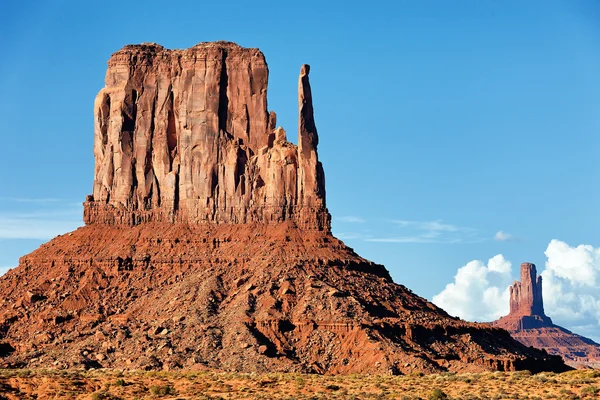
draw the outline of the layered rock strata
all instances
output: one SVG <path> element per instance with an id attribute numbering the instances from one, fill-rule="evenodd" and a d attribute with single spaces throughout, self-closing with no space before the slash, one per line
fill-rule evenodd
<path id="1" fill-rule="evenodd" d="M 298 146 L 288 143 L 284 129 L 276 129 L 276 114 L 267 109 L 268 68 L 263 54 L 257 49 L 247 49 L 228 42 L 200 43 L 188 50 L 169 50 L 155 44 L 128 46 L 114 54 L 109 60 L 104 87 L 95 99 L 94 153 L 96 161 L 93 192 L 84 205 L 85 224 L 132 225 L 148 222 L 206 223 L 275 223 L 291 220 L 304 229 L 328 230 L 330 218 L 325 205 L 325 190 L 323 169 L 317 155 L 318 136 L 314 120 L 308 65 L 302 67 L 299 82 L 299 112 L 300 116 Z"/>
<path id="2" fill-rule="evenodd" d="M 96 98 L 94 151 L 96 159 L 93 193 L 85 202 L 85 227 L 54 239 L 20 260 L 20 266 L 0 278 L 0 366 L 15 367 L 166 369 L 220 369 L 251 372 L 394 373 L 528 369 L 534 371 L 567 369 L 561 359 L 517 343 L 505 330 L 459 320 L 393 281 L 384 267 L 365 260 L 331 234 L 325 200 L 324 173 L 317 154 L 318 139 L 307 66 L 302 66 L 299 82 L 299 146 L 289 143 L 266 106 L 267 66 L 261 52 L 228 43 L 202 43 L 187 50 L 168 50 L 155 44 L 124 47 L 110 58 L 105 87 Z"/>
<path id="3" fill-rule="evenodd" d="M 292 221 L 277 224 L 190 224 L 150 223 L 131 226 L 90 225 L 56 238 L 20 260 L 20 266 L 0 278 L 0 342 L 7 346 L 4 354 L 0 345 L 0 366 L 13 367 L 164 369 L 215 369 L 251 372 L 272 372 L 409 374 L 415 372 L 472 372 L 498 370 L 565 370 L 562 360 L 518 343 L 504 330 L 456 319 L 401 285 L 395 284 L 383 266 L 368 262 L 327 232 L 298 229 Z"/>
<path id="4" fill-rule="evenodd" d="M 600 367 L 600 345 L 589 339 L 574 333 L 553 323 L 550 317 L 545 315 L 543 304 L 542 289 L 542 277 L 537 275 L 536 266 L 531 263 L 522 263 L 521 268 L 521 281 L 514 282 L 510 288 L 510 311 L 508 315 L 494 322 L 493 325 L 508 330 L 514 338 L 525 345 L 546 350 L 551 354 L 558 355 L 564 358 L 567 363 L 575 367 Z"/>

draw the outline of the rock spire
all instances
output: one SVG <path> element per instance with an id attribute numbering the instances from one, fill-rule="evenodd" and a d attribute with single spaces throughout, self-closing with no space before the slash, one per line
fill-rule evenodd
<path id="1" fill-rule="evenodd" d="M 323 201 L 325 198 L 325 181 L 322 165 L 318 160 L 317 148 L 318 144 L 318 136 L 314 118 L 314 112 L 312 102 L 312 96 L 309 78 L 310 66 L 305 64 L 301 68 L 298 87 L 299 117 L 299 129 L 298 150 L 300 169 L 299 168 L 300 177 L 298 181 L 298 193 L 304 203 L 310 206 L 319 208 L 324 205 Z"/>
<path id="2" fill-rule="evenodd" d="M 600 364 L 600 346 L 592 340 L 574 333 L 553 323 L 550 317 L 546 316 L 544 310 L 542 292 L 542 276 L 537 276 L 536 265 L 526 262 L 521 264 L 521 281 L 514 282 L 510 287 L 510 313 L 491 324 L 503 328 L 510 332 L 511 336 L 523 344 L 545 350 L 550 354 L 562 356 L 566 363 L 574 367 L 592 367 L 597 368 Z"/>
<path id="3" fill-rule="evenodd" d="M 510 293 L 510 314 L 493 323 L 511 331 L 515 331 L 549 325 L 553 325 L 551 319 L 545 315 L 543 306 L 542 291 L 542 277 L 537 275 L 536 266 L 530 262 L 521 263 L 521 282 L 517 281 L 512 284 L 509 289 Z"/>
<path id="4" fill-rule="evenodd" d="M 546 317 L 544 313 L 542 294 L 542 276 L 537 276 L 536 265 L 526 262 L 521 264 L 521 281 L 514 282 L 510 288 L 510 315 L 535 316 Z"/>

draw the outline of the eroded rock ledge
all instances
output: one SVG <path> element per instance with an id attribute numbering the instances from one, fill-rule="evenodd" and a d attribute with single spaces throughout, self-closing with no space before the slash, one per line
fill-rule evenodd
<path id="1" fill-rule="evenodd" d="M 84 220 L 86 224 L 133 225 L 150 222 L 209 223 L 275 223 L 292 220 L 300 228 L 330 231 L 330 217 L 325 204 L 324 172 L 317 153 L 318 136 L 314 120 L 308 65 L 302 65 L 299 81 L 299 119 L 298 146 L 288 142 L 283 128 L 276 128 L 276 115 L 267 108 L 268 68 L 263 54 L 257 49 L 244 48 L 229 42 L 200 43 L 186 50 L 170 50 L 156 44 L 128 45 L 111 56 L 109 62 L 104 87 L 97 95 L 94 108 L 95 122 L 94 154 L 96 160 L 93 193 L 84 204 Z"/>

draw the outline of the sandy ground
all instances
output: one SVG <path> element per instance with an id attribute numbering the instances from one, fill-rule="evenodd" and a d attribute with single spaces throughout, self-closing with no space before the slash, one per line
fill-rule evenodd
<path id="1" fill-rule="evenodd" d="M 573 399 L 600 398 L 600 371 L 594 370 L 565 372 L 561 374 L 543 373 L 532 375 L 526 371 L 510 373 L 453 374 L 401 376 L 363 375 L 331 376 L 292 374 L 249 374 L 218 372 L 129 372 L 113 371 L 1 370 L 0 375 L 0 399 L 156 399 L 381 399 L 471 399 Z"/>

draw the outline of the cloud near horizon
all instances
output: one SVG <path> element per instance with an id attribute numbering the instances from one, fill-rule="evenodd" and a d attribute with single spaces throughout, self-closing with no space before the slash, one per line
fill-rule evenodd
<path id="1" fill-rule="evenodd" d="M 463 227 L 442 222 L 442 220 L 424 221 L 396 220 L 389 221 L 397 226 L 402 235 L 392 235 L 384 237 L 372 237 L 364 240 L 371 242 L 390 243 L 471 243 L 482 241 L 477 235 L 477 231 L 473 228 Z"/>
<path id="2" fill-rule="evenodd" d="M 420 221 L 398 220 L 391 221 L 401 227 L 412 227 L 418 230 L 428 231 L 443 232 L 454 232 L 459 231 L 465 229 L 454 225 L 444 223 L 440 220 L 428 221 Z"/>
<path id="3" fill-rule="evenodd" d="M 365 223 L 366 221 L 364 218 L 356 216 L 341 216 L 339 217 L 335 217 L 335 220 L 338 221 L 348 223 Z"/>
<path id="4" fill-rule="evenodd" d="M 72 204 L 61 204 L 61 208 L 56 208 L 30 212 L 31 211 L 0 212 L 0 239 L 31 239 L 48 240 L 58 235 L 72 231 L 78 227 L 83 225 L 82 216 L 81 204 Z M 28 203 L 36 203 L 32 201 Z"/>
<path id="5" fill-rule="evenodd" d="M 459 268 L 454 278 L 454 282 L 447 284 L 443 291 L 433 297 L 432 302 L 445 310 L 451 315 L 467 320 L 481 322 L 492 321 L 508 313 L 509 305 L 509 286 L 512 282 L 511 263 L 504 259 L 503 255 L 499 254 L 488 260 L 487 265 L 479 260 L 474 260 Z"/>
<path id="6" fill-rule="evenodd" d="M 556 324 L 599 341 L 600 337 L 600 249 L 589 245 L 581 245 L 573 247 L 564 242 L 554 239 L 549 244 L 545 252 L 547 259 L 543 270 L 538 265 L 538 272 L 543 278 L 543 295 L 545 312 Z M 512 282 L 512 264 L 500 254 L 489 260 L 487 266 L 478 260 L 474 260 L 459 268 L 453 282 L 448 284 L 440 293 L 434 296 L 432 301 L 452 315 L 471 321 L 490 321 L 507 314 L 509 310 L 509 299 L 508 288 Z"/>
<path id="7" fill-rule="evenodd" d="M 580 245 L 576 247 L 570 247 L 567 243 L 557 240 L 552 240 L 545 251 L 546 259 L 545 270 L 541 272 L 543 279 L 543 294 L 545 311 L 558 325 L 562 325 L 577 332 L 576 327 L 584 331 L 592 331 L 596 341 L 600 339 L 600 248 L 596 248 L 590 245 Z"/>
<path id="8" fill-rule="evenodd" d="M 0 197 L 0 201 L 12 202 L 21 203 L 30 203 L 39 204 L 56 203 L 63 202 L 63 200 L 55 198 L 27 198 L 5 197 Z"/>

